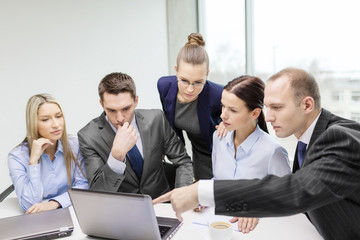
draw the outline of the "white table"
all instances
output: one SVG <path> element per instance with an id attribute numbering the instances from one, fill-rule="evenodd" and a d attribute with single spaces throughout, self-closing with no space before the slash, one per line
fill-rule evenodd
<path id="1" fill-rule="evenodd" d="M 304 214 L 298 214 L 286 217 L 268 218 L 261 218 L 255 230 L 247 234 L 243 234 L 239 232 L 234 231 L 232 240 L 243 239 L 241 240 L 251 239 L 256 240 L 254 239 L 260 240 L 264 239 L 269 240 L 273 239 L 280 240 L 299 240 L 308 239 L 313 240 L 322 239 L 321 237 L 314 227 L 308 220 Z M 207 227 L 192 223 L 202 215 L 210 213 L 203 212 L 199 213 L 192 211 L 188 211 L 182 215 L 184 220 L 183 224 L 175 235 L 171 240 L 176 240 L 209 239 Z M 23 212 L 19 205 L 14 192 L 3 201 L 0 204 L 0 218 L 8 217 L 23 214 Z M 73 234 L 66 239 L 94 239 L 83 234 L 81 230 L 73 209 L 71 206 L 70 211 L 73 219 L 74 227 Z M 154 206 L 155 210 L 157 216 L 167 217 L 171 217 L 175 218 L 175 214 L 172 209 L 170 204 L 159 204 Z"/>

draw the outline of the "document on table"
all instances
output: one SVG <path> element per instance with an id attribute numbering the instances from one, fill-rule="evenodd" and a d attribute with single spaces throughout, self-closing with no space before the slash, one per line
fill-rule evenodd
<path id="1" fill-rule="evenodd" d="M 215 215 L 215 209 L 212 207 L 207 207 L 201 212 L 199 212 L 198 217 L 194 219 L 193 224 L 197 225 L 204 226 L 208 227 L 210 223 L 217 221 L 228 222 L 231 224 L 234 231 L 239 231 L 238 228 L 238 224 L 237 222 L 233 223 L 230 223 L 229 220 L 233 218 L 232 217 L 223 215 Z"/>

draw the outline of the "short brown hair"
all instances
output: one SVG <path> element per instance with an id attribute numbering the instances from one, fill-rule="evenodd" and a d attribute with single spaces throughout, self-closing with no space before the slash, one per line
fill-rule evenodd
<path id="1" fill-rule="evenodd" d="M 99 84 L 98 89 L 98 93 L 101 100 L 103 101 L 103 95 L 106 91 L 108 93 L 117 95 L 118 93 L 129 92 L 135 100 L 136 96 L 136 87 L 134 82 L 132 78 L 128 75 L 124 73 L 119 72 L 119 73 L 115 72 L 107 75 L 103 78 Z"/>
<path id="2" fill-rule="evenodd" d="M 312 97 L 314 99 L 315 107 L 318 111 L 321 107 L 321 99 L 318 85 L 315 79 L 312 75 L 305 71 L 301 69 L 295 68 L 287 68 L 280 71 L 269 78 L 268 81 L 274 81 L 279 78 L 283 76 L 288 76 L 290 81 L 290 85 L 293 91 L 295 103 L 299 105 L 304 98 L 308 96 Z"/>
<path id="3" fill-rule="evenodd" d="M 202 35 L 199 33 L 191 33 L 188 37 L 188 41 L 180 50 L 178 54 L 176 64 L 177 62 L 177 68 L 179 68 L 180 61 L 182 60 L 187 63 L 189 63 L 194 65 L 203 64 L 205 61 L 207 70 L 209 69 L 209 58 L 207 53 L 204 47 L 205 46 L 205 42 L 203 39 Z"/>

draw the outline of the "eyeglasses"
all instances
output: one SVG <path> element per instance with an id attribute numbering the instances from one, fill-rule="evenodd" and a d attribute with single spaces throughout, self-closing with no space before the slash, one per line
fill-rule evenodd
<path id="1" fill-rule="evenodd" d="M 205 82 L 195 81 L 194 83 L 190 83 L 189 81 L 181 79 L 178 79 L 178 82 L 187 88 L 188 87 L 191 85 L 195 88 L 200 88 L 204 86 Z"/>

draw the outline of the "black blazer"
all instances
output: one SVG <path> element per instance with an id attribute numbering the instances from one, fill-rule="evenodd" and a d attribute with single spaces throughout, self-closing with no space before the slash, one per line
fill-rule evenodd
<path id="1" fill-rule="evenodd" d="M 306 212 L 311 222 L 325 239 L 360 239 L 360 124 L 349 120 L 343 119 L 323 109 L 314 130 L 301 168 L 297 170 L 297 158 L 294 163 L 295 173 L 281 177 L 269 175 L 260 180 L 238 180 L 234 181 L 220 180 L 214 182 L 216 214 L 250 217 L 259 217 L 282 216 Z"/>
<path id="2" fill-rule="evenodd" d="M 215 130 L 215 126 L 221 122 L 220 114 L 221 116 L 221 97 L 223 89 L 223 86 L 212 82 L 207 80 L 202 91 L 201 92 L 198 97 L 198 109 L 197 107 L 199 124 L 201 133 L 204 141 L 208 147 L 211 153 L 212 147 L 212 135 Z M 174 125 L 175 108 L 178 89 L 177 80 L 176 76 L 169 76 L 165 77 L 161 77 L 158 81 L 157 86 L 159 92 L 160 98 L 162 104 L 163 110 L 171 126 L 175 131 L 183 143 L 185 143 L 183 135 L 181 130 L 176 128 Z"/>

